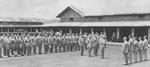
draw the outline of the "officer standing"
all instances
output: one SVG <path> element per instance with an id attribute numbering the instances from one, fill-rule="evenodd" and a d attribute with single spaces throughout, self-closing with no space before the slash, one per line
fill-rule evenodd
<path id="1" fill-rule="evenodd" d="M 80 55 L 83 56 L 84 54 L 84 41 L 85 41 L 83 37 L 81 36 L 80 35 L 79 42 L 81 53 Z"/>
<path id="2" fill-rule="evenodd" d="M 127 37 L 125 37 L 123 38 L 124 42 L 123 47 L 123 52 L 125 63 L 125 65 L 128 65 L 128 60 L 129 48 L 129 42 L 127 41 Z"/>
<path id="3" fill-rule="evenodd" d="M 142 61 L 143 56 L 142 58 L 143 51 L 143 44 L 142 37 L 139 37 L 139 61 L 142 62 Z"/>
<path id="4" fill-rule="evenodd" d="M 136 63 L 137 61 L 138 54 L 137 56 L 138 53 L 139 43 L 137 39 L 137 37 L 134 38 L 135 42 L 134 40 L 134 47 L 133 45 L 134 49 L 134 59 Z"/>
<path id="5" fill-rule="evenodd" d="M 101 39 L 101 50 L 102 60 L 104 58 L 104 54 L 106 46 L 106 37 L 102 36 Z"/>
<path id="6" fill-rule="evenodd" d="M 147 52 L 148 48 L 148 43 L 147 36 L 142 37 L 144 38 L 143 45 L 143 58 L 145 62 L 147 59 L 147 54 L 148 56 Z"/>
<path id="7" fill-rule="evenodd" d="M 130 34 L 129 39 L 130 48 L 129 51 L 129 56 L 130 64 L 132 64 L 132 62 L 134 51 L 134 47 L 133 49 L 134 43 L 134 39 Z"/>
<path id="8" fill-rule="evenodd" d="M 1 35 L 0 38 L 0 58 L 2 58 L 2 49 L 4 48 L 2 48 L 4 40 L 3 39 Z"/>

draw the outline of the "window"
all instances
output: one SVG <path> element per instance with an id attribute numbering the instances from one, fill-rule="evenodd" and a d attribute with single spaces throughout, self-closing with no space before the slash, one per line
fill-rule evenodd
<path id="1" fill-rule="evenodd" d="M 144 15 L 139 15 L 138 18 L 140 20 L 144 20 Z"/>
<path id="2" fill-rule="evenodd" d="M 74 21 L 74 18 L 70 18 L 70 21 Z"/>
<path id="3" fill-rule="evenodd" d="M 98 20 L 99 21 L 103 21 L 103 17 L 99 17 Z"/>

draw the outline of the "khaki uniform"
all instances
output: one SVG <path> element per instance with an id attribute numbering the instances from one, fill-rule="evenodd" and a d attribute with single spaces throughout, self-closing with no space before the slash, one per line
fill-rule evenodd
<path id="1" fill-rule="evenodd" d="M 122 50 L 124 57 L 125 64 L 128 64 L 129 53 L 129 49 L 130 47 L 128 42 L 126 40 L 123 45 L 123 50 Z"/>
<path id="2" fill-rule="evenodd" d="M 148 40 L 146 38 L 143 42 L 143 59 L 146 60 L 147 60 L 147 57 L 148 53 L 147 55 L 148 45 Z"/>

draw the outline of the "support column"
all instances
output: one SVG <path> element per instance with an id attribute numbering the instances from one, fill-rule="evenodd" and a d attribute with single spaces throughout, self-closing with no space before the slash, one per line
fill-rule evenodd
<path id="1" fill-rule="evenodd" d="M 120 37 L 120 30 L 121 29 L 117 28 L 117 41 Z"/>
<path id="2" fill-rule="evenodd" d="M 106 28 L 103 28 L 103 32 L 106 37 Z"/>
<path id="3" fill-rule="evenodd" d="M 148 41 L 150 44 L 150 28 L 148 28 Z"/>
<path id="4" fill-rule="evenodd" d="M 80 34 L 82 34 L 82 28 L 80 28 Z"/>
<path id="5" fill-rule="evenodd" d="M 95 29 L 91 28 L 91 34 L 94 34 L 94 30 Z"/>
<path id="6" fill-rule="evenodd" d="M 72 34 L 72 29 L 69 29 L 69 33 Z"/>
<path id="7" fill-rule="evenodd" d="M 11 32 L 9 30 L 9 26 L 7 29 L 7 32 Z"/>
<path id="8" fill-rule="evenodd" d="M 131 28 L 131 34 L 134 38 L 134 28 Z"/>
<path id="9" fill-rule="evenodd" d="M 62 29 L 59 30 L 61 31 L 59 31 L 62 36 Z"/>

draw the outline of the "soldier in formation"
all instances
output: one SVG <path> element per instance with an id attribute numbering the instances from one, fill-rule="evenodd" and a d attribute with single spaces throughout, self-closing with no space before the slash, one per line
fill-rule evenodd
<path id="1" fill-rule="evenodd" d="M 137 37 L 129 36 L 129 39 L 127 39 L 127 37 L 122 38 L 124 39 L 123 52 L 125 63 L 126 65 L 138 62 L 139 61 L 140 62 L 148 60 L 147 59 L 147 55 L 148 57 L 147 53 L 148 47 L 148 43 L 147 36 L 142 37 L 144 38 L 141 37 L 137 38 Z"/>

